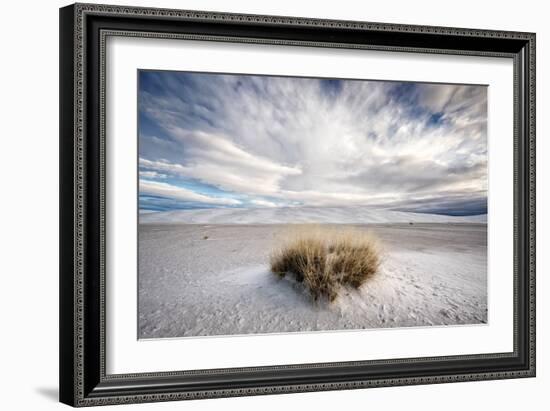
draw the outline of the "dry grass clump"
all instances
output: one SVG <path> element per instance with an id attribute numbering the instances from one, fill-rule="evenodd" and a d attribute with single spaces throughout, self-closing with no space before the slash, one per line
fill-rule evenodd
<path id="1" fill-rule="evenodd" d="M 358 230 L 300 226 L 296 228 L 294 233 L 289 234 L 290 239 L 285 242 L 282 247 L 273 253 L 270 258 L 271 270 L 281 277 L 291 275 L 297 281 L 304 284 L 315 300 L 325 297 L 332 301 L 336 299 L 342 286 L 350 286 L 357 289 L 378 270 L 381 259 L 381 255 L 379 243 L 376 238 L 369 234 Z"/>

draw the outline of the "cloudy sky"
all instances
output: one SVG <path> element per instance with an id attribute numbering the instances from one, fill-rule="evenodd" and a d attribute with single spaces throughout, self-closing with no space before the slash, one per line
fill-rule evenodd
<path id="1" fill-rule="evenodd" d="M 354 80 L 343 80 L 152 71 L 139 71 L 139 209 L 159 211 L 188 208 L 318 206 L 364 206 L 421 212 L 461 215 L 487 213 L 487 87 L 473 86 Z"/>

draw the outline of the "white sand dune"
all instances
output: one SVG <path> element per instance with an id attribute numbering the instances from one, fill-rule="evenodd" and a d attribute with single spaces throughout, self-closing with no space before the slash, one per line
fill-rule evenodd
<path id="1" fill-rule="evenodd" d="M 485 223 L 487 219 L 487 214 L 481 215 L 460 217 L 443 215 L 395 211 L 357 206 L 350 207 L 289 207 L 267 208 L 254 208 L 248 209 L 238 208 L 183 210 L 140 214 L 140 224 L 155 223 L 213 224 L 276 224 L 309 223 L 356 224 L 405 223 Z"/>
<path id="2" fill-rule="evenodd" d="M 287 234 L 288 225 L 170 224 L 140 224 L 139 230 L 139 338 L 153 338 L 356 329 L 468 324 L 482 324 L 487 322 L 487 237 L 486 224 L 404 224 L 356 225 L 357 229 L 370 231 L 380 238 L 384 247 L 383 263 L 378 273 L 358 290 L 344 289 L 335 303 L 313 302 L 302 285 L 287 278 L 280 279 L 269 270 L 269 254 Z"/>

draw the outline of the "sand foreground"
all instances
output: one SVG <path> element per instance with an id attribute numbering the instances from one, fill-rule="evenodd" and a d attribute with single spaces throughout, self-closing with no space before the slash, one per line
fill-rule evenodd
<path id="1" fill-rule="evenodd" d="M 268 263 L 269 253 L 288 230 L 287 225 L 208 225 L 171 223 L 167 224 L 140 224 L 139 232 L 139 338 L 151 338 L 268 333 L 440 325 L 477 324 L 487 323 L 487 224 L 455 224 L 435 223 L 354 225 L 357 229 L 373 231 L 382 241 L 385 249 L 382 265 L 378 273 L 358 290 L 344 290 L 334 303 L 313 302 L 302 286 L 288 279 L 280 279 L 270 272 Z"/>

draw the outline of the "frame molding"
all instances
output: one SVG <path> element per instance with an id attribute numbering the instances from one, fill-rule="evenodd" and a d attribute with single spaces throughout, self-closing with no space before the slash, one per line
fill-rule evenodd
<path id="1" fill-rule="evenodd" d="M 312 391 L 528 377 L 535 377 L 535 34 L 529 33 L 270 16 L 85 4 L 76 4 L 60 8 L 60 401 L 75 406 L 85 406 Z M 345 48 L 513 58 L 514 64 L 514 352 L 461 356 L 364 361 L 152 373 L 106 375 L 105 370 L 105 110 L 105 44 L 107 36 L 126 36 Z"/>

